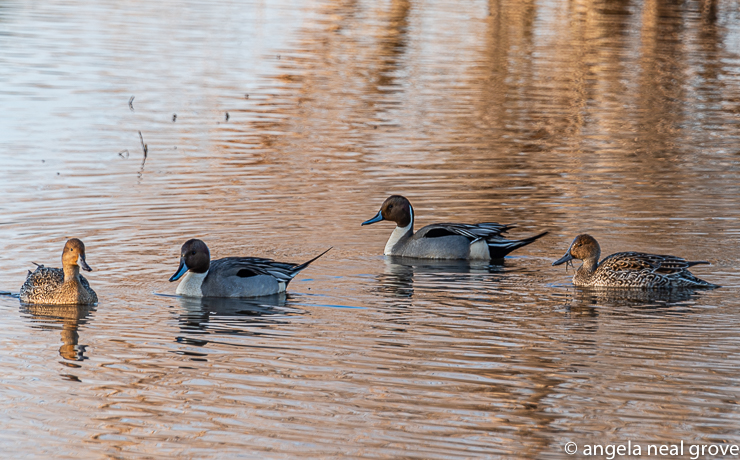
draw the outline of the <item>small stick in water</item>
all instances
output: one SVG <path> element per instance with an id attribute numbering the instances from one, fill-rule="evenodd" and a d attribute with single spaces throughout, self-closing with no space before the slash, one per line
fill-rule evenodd
<path id="1" fill-rule="evenodd" d="M 147 158 L 148 150 L 148 145 L 144 143 L 143 138 L 143 137 L 140 131 L 138 132 L 139 134 L 141 143 L 144 155 L 144 157 L 142 163 L 142 169 L 144 165 Z"/>
<path id="2" fill-rule="evenodd" d="M 173 114 L 172 121 L 175 122 L 177 118 L 177 114 Z"/>
<path id="3" fill-rule="evenodd" d="M 121 151 L 117 154 L 122 158 L 129 158 L 129 153 L 128 149 L 125 149 Z M 124 157 L 124 153 L 125 153 L 125 157 Z"/>
<path id="4" fill-rule="evenodd" d="M 226 112 L 225 115 L 225 121 L 229 122 L 228 121 L 230 117 L 228 112 Z"/>
<path id="5" fill-rule="evenodd" d="M 128 102 L 131 111 L 133 112 L 134 110 L 133 103 L 135 96 L 131 96 L 130 100 L 129 98 L 129 104 Z"/>

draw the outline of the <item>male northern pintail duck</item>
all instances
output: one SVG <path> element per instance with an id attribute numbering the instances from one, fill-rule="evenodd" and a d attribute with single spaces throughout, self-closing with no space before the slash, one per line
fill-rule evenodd
<path id="1" fill-rule="evenodd" d="M 297 264 L 277 262 L 271 259 L 251 257 L 230 257 L 211 261 L 209 249 L 205 243 L 198 239 L 190 239 L 184 243 L 181 249 L 180 264 L 178 270 L 168 281 L 173 282 L 183 277 L 175 292 L 180 295 L 194 297 L 256 297 L 277 294 L 285 291 L 289 283 L 298 273 L 331 249 L 302 264 Z"/>
<path id="2" fill-rule="evenodd" d="M 573 285 L 584 287 L 662 288 L 690 287 L 695 288 L 715 288 L 720 286 L 709 283 L 698 278 L 689 272 L 688 268 L 695 265 L 710 263 L 705 261 L 689 261 L 675 256 L 650 254 L 637 252 L 622 252 L 613 254 L 599 261 L 601 251 L 598 242 L 591 236 L 587 234 L 581 234 L 575 238 L 565 255 L 551 265 L 556 266 L 576 259 L 584 261 L 573 278 Z"/>
<path id="3" fill-rule="evenodd" d="M 385 200 L 376 216 L 362 223 L 363 226 L 384 220 L 394 221 L 397 225 L 385 246 L 384 254 L 388 255 L 432 259 L 473 259 L 480 260 L 501 259 L 512 251 L 533 242 L 549 232 L 546 232 L 520 240 L 507 240 L 501 235 L 514 226 L 494 223 L 462 224 L 458 223 L 442 223 L 425 226 L 415 233 L 413 232 L 414 212 L 410 203 L 404 196 L 394 195 Z"/>
<path id="4" fill-rule="evenodd" d="M 80 268 L 87 271 L 93 271 L 86 262 L 85 247 L 81 240 L 74 238 L 68 240 L 64 247 L 62 258 L 62 269 L 54 268 L 48 268 L 38 264 L 34 272 L 29 272 L 28 276 L 20 291 L 20 300 L 25 303 L 55 305 L 89 305 L 96 304 L 98 300 L 96 293 L 91 289 L 88 282 L 80 273 Z"/>

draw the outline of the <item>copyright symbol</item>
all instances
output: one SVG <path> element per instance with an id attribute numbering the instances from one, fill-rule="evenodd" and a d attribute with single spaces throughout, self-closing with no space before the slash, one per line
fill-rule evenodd
<path id="1" fill-rule="evenodd" d="M 569 442 L 565 444 L 564 449 L 567 454 L 572 455 L 576 453 L 577 451 L 577 444 L 574 442 Z"/>

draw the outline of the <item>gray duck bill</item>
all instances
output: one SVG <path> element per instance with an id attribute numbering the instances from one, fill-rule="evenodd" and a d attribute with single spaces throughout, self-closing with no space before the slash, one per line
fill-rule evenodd
<path id="1" fill-rule="evenodd" d="M 92 269 L 87 263 L 84 257 L 79 257 L 78 260 L 78 265 L 84 270 L 90 272 L 92 271 Z"/>
<path id="2" fill-rule="evenodd" d="M 568 252 L 561 258 L 552 263 L 552 267 L 553 266 L 559 265 L 572 260 L 574 259 L 572 255 Z"/>

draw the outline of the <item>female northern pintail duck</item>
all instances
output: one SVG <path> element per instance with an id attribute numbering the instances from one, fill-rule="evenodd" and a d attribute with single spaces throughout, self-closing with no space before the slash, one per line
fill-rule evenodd
<path id="1" fill-rule="evenodd" d="M 551 264 L 555 266 L 576 259 L 584 261 L 573 278 L 573 285 L 584 287 L 664 288 L 690 287 L 695 288 L 715 288 L 720 286 L 709 283 L 698 278 L 688 271 L 689 267 L 700 264 L 709 264 L 705 261 L 688 261 L 682 258 L 668 255 L 659 255 L 635 252 L 622 252 L 613 254 L 603 259 L 599 264 L 600 247 L 597 241 L 591 236 L 587 234 L 581 234 L 575 238 L 565 255 Z"/>
<path id="2" fill-rule="evenodd" d="M 289 283 L 298 273 L 331 249 L 302 264 L 296 264 L 277 262 L 271 259 L 251 257 L 230 257 L 211 261 L 209 249 L 205 243 L 198 239 L 189 239 L 181 248 L 180 264 L 177 272 L 168 280 L 172 282 L 184 277 L 176 289 L 176 294 L 193 297 L 256 297 L 277 294 L 285 291 Z"/>
<path id="3" fill-rule="evenodd" d="M 362 223 L 363 226 L 384 220 L 394 221 L 397 225 L 385 246 L 384 254 L 388 255 L 432 259 L 475 259 L 480 260 L 501 259 L 512 251 L 533 242 L 549 232 L 546 232 L 520 240 L 507 240 L 501 235 L 514 226 L 494 223 L 462 224 L 456 223 L 442 223 L 425 226 L 417 232 L 413 232 L 414 216 L 413 209 L 409 201 L 404 196 L 394 195 L 386 199 L 375 217 Z"/>
<path id="4" fill-rule="evenodd" d="M 88 282 L 80 273 L 80 268 L 87 271 L 93 271 L 86 262 L 85 247 L 81 240 L 74 238 L 68 240 L 65 245 L 62 257 L 62 269 L 54 268 L 48 268 L 38 264 L 34 272 L 29 272 L 28 276 L 20 291 L 20 300 L 25 303 L 55 305 L 89 305 L 96 304 L 98 300 L 96 293 L 91 289 Z"/>

